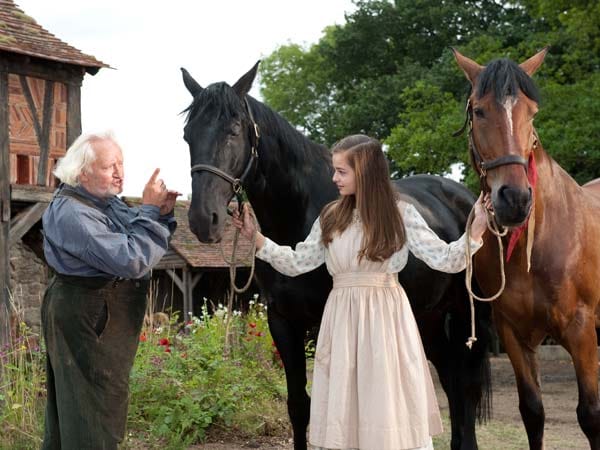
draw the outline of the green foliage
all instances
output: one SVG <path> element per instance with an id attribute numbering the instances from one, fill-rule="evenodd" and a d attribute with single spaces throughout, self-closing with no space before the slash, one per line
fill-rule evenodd
<path id="1" fill-rule="evenodd" d="M 45 362 L 44 351 L 38 347 L 38 337 L 21 321 L 19 325 L 18 333 L 13 342 L 0 349 L 0 425 L 0 448 L 39 448 L 41 443 L 42 427 L 42 420 L 45 402 Z"/>
<path id="2" fill-rule="evenodd" d="M 389 148 L 389 154 L 396 164 L 401 176 L 411 175 L 415 173 L 438 173 L 440 168 L 449 168 L 453 164 L 464 161 L 458 155 L 466 155 L 464 139 L 452 138 L 452 133 L 461 127 L 464 120 L 464 110 L 450 93 L 441 91 L 438 87 L 419 81 L 413 87 L 404 89 L 400 100 L 405 106 L 404 111 L 398 116 L 399 123 L 392 131 L 390 135 L 385 141 Z"/>
<path id="3" fill-rule="evenodd" d="M 306 50 L 291 43 L 272 54 L 261 68 L 263 97 L 268 104 L 316 140 L 329 145 L 347 134 L 366 133 L 389 144 L 392 165 L 403 173 L 449 173 L 453 164 L 467 159 L 466 139 L 451 139 L 449 133 L 462 125 L 462 111 L 468 84 L 448 48 L 454 46 L 483 65 L 494 58 L 505 57 L 521 62 L 547 45 L 552 45 L 543 65 L 535 76 L 542 89 L 544 101 L 536 123 L 545 146 L 576 179 L 582 181 L 600 175 L 600 142 L 597 138 L 598 73 L 600 68 L 600 2 L 593 0 L 519 0 L 512 2 L 485 0 L 476 2 L 420 0 L 370 1 L 358 0 L 355 11 L 347 15 L 345 24 L 328 27 L 320 41 Z M 469 186 L 476 186 L 471 171 L 467 170 Z"/>
<path id="4" fill-rule="evenodd" d="M 224 348 L 226 311 L 221 304 L 211 317 L 204 307 L 202 317 L 193 319 L 187 323 L 181 332 L 175 334 L 176 322 L 170 327 L 146 331 L 142 336 L 131 378 L 132 399 L 129 410 L 129 427 L 133 430 L 150 430 L 153 436 L 173 446 L 182 446 L 202 441 L 211 427 L 235 429 L 242 433 L 255 434 L 264 428 L 270 429 L 276 421 L 277 416 L 273 414 L 273 402 L 281 403 L 285 395 L 285 386 L 279 358 L 267 328 L 265 308 L 262 304 L 253 302 L 246 316 L 234 311 L 230 330 L 233 340 L 232 352 L 227 358 L 223 358 Z"/>
<path id="5" fill-rule="evenodd" d="M 600 73 L 596 73 L 586 79 L 572 85 L 562 85 L 553 81 L 546 83 L 542 86 L 542 104 L 535 122 L 543 147 L 558 163 L 580 183 L 586 182 L 600 176 L 600 120 Z"/>

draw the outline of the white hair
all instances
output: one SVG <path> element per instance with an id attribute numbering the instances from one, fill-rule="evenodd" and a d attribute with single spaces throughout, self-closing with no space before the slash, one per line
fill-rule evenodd
<path id="1" fill-rule="evenodd" d="M 78 137 L 69 148 L 64 157 L 59 160 L 53 172 L 54 175 L 62 182 L 74 186 L 79 185 L 79 177 L 82 172 L 88 172 L 89 166 L 96 158 L 95 150 L 93 146 L 93 142 L 108 140 L 116 142 L 114 135 L 112 131 L 102 131 L 104 132 L 83 134 Z"/>

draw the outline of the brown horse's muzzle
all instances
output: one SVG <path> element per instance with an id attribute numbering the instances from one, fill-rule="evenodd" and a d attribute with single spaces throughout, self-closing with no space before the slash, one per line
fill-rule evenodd
<path id="1" fill-rule="evenodd" d="M 500 225 L 506 227 L 515 227 L 523 224 L 528 217 L 532 206 L 532 191 L 530 187 L 525 189 L 517 188 L 508 185 L 504 185 L 492 192 L 492 199 L 496 221 Z"/>

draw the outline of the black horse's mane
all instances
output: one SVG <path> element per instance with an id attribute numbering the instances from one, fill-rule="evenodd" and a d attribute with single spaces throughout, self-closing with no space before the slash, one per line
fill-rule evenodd
<path id="1" fill-rule="evenodd" d="M 284 118 L 264 104 L 251 97 L 247 96 L 253 116 L 263 131 L 272 130 L 277 130 L 277 137 L 281 146 L 286 149 L 287 164 L 291 162 L 290 157 L 299 161 L 306 161 L 306 158 L 327 157 L 327 147 L 311 141 L 287 122 Z M 207 109 L 211 114 L 216 115 L 225 123 L 237 118 L 241 119 L 248 114 L 240 98 L 232 88 L 224 82 L 219 82 L 208 86 L 196 95 L 189 107 L 181 113 L 187 113 L 185 123 L 187 124 L 193 121 L 196 116 Z M 316 147 L 322 151 L 315 152 Z"/>
<path id="2" fill-rule="evenodd" d="M 519 65 L 509 59 L 503 58 L 494 60 L 488 64 L 478 77 L 476 90 L 478 98 L 482 97 L 490 91 L 494 93 L 494 96 L 497 103 L 502 104 L 507 97 L 515 97 L 520 90 L 529 98 L 537 103 L 541 100 L 538 89 L 533 81 Z"/>

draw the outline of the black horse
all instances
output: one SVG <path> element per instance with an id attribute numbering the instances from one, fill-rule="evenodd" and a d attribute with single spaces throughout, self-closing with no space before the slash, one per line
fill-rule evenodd
<path id="1" fill-rule="evenodd" d="M 219 242 L 227 217 L 227 205 L 242 182 L 264 234 L 279 244 L 293 245 L 305 238 L 322 207 L 338 195 L 332 180 L 331 155 L 326 147 L 313 143 L 267 106 L 247 95 L 256 75 L 258 63 L 231 87 L 222 81 L 203 88 L 183 69 L 183 82 L 194 98 L 188 109 L 184 135 L 190 149 L 192 172 L 192 199 L 189 214 L 190 228 L 201 242 Z M 407 266 L 400 274 L 400 281 L 406 290 L 416 317 L 428 359 L 434 364 L 449 401 L 452 427 L 452 449 L 476 449 L 475 422 L 489 415 L 490 378 L 487 348 L 489 340 L 490 308 L 483 304 L 477 305 L 478 341 L 470 352 L 465 345 L 469 330 L 468 298 L 464 285 L 464 274 L 450 275 L 434 271 L 411 256 Z M 324 267 L 295 278 L 283 276 L 261 261 L 257 261 L 255 279 L 268 306 L 268 324 L 284 364 L 288 390 L 288 410 L 293 430 L 295 450 L 305 450 L 310 400 L 306 392 L 305 340 L 308 329 L 319 324 L 332 280 Z M 460 184 L 444 178 L 431 176 L 415 176 L 396 181 L 397 187 L 406 200 L 414 204 L 439 236 L 448 241 L 456 240 L 465 228 L 466 219 L 474 201 L 473 195 Z"/>

